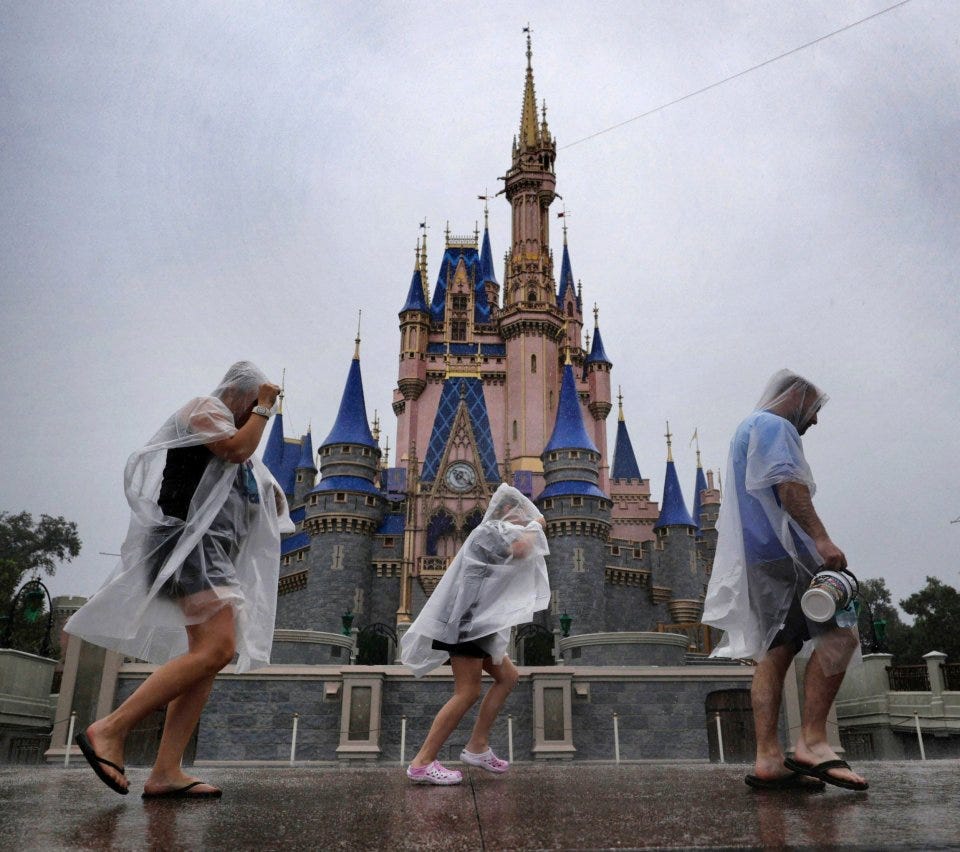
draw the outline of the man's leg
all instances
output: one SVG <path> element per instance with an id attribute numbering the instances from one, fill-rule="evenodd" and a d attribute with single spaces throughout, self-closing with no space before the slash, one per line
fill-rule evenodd
<path id="1" fill-rule="evenodd" d="M 826 674 L 821 663 L 822 654 L 819 649 L 812 654 L 807 666 L 804 681 L 804 695 L 801 732 L 795 748 L 794 759 L 800 763 L 811 766 L 839 758 L 827 740 L 826 722 L 828 714 L 844 677 L 845 669 L 830 675 Z M 850 770 L 838 768 L 827 771 L 829 775 L 857 782 L 865 782 L 864 778 Z M 830 636 L 834 643 L 843 642 L 857 643 L 856 637 L 846 638 L 845 632 L 837 631 L 836 637 Z M 834 647 L 829 650 L 831 659 L 836 657 L 838 649 Z"/>
<path id="2" fill-rule="evenodd" d="M 756 665 L 751 690 L 751 698 L 756 740 L 756 752 L 755 775 L 761 779 L 771 780 L 790 774 L 783 766 L 784 754 L 778 732 L 783 686 L 786 673 L 796 653 L 792 645 L 781 645 L 770 650 Z"/>

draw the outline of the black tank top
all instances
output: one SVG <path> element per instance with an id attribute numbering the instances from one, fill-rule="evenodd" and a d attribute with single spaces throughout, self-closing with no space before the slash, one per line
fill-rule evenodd
<path id="1" fill-rule="evenodd" d="M 158 503 L 160 507 L 166 515 L 186 520 L 191 500 L 210 460 L 214 458 L 214 455 L 204 444 L 168 449 Z"/>

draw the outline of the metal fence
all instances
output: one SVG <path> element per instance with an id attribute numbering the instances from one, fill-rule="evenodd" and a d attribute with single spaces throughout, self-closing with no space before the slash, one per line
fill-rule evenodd
<path id="1" fill-rule="evenodd" d="M 928 668 L 926 664 L 912 665 L 886 666 L 891 691 L 924 692 L 931 691 Z"/>
<path id="2" fill-rule="evenodd" d="M 960 691 L 960 663 L 943 663 L 941 668 L 944 684 L 944 689 L 950 691 Z"/>

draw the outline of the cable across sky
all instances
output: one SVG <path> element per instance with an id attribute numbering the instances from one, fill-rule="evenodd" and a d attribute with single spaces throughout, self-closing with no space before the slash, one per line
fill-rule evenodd
<path id="1" fill-rule="evenodd" d="M 801 51 L 878 17 L 908 4 L 911 0 L 902 1 L 787 51 L 706 86 L 601 130 L 588 135 L 566 145 L 560 146 L 560 150 L 568 149 L 646 117 L 701 94 Z"/>

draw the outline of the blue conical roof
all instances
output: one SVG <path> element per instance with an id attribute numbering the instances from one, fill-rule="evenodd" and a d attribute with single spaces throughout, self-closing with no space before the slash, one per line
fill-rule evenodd
<path id="1" fill-rule="evenodd" d="M 278 412 L 275 416 L 262 457 L 264 463 L 274 477 L 279 481 L 282 474 L 284 449 L 283 420 L 282 412 Z"/>
<path id="2" fill-rule="evenodd" d="M 662 504 L 659 518 L 653 529 L 666 526 L 679 525 L 695 527 L 696 525 L 687 510 L 673 460 L 668 458 L 666 469 Z"/>
<path id="3" fill-rule="evenodd" d="M 700 531 L 702 529 L 701 516 L 702 507 L 701 502 L 701 492 L 707 488 L 706 478 L 702 467 L 698 464 L 696 473 L 695 486 L 695 496 L 693 504 L 692 518 Z"/>
<path id="4" fill-rule="evenodd" d="M 569 287 L 576 301 L 576 294 L 574 282 L 567 244 L 564 242 L 560 278 L 560 282 L 558 290 L 557 302 L 558 306 L 562 306 L 566 297 L 566 292 Z"/>
<path id="5" fill-rule="evenodd" d="M 614 479 L 642 479 L 625 423 L 621 418 L 618 423 L 611 476 Z"/>
<path id="6" fill-rule="evenodd" d="M 424 300 L 424 290 L 421 272 L 419 268 L 414 270 L 410 286 L 405 303 L 400 313 L 407 311 L 420 311 L 426 313 L 428 308 Z"/>
<path id="7" fill-rule="evenodd" d="M 313 459 L 312 436 L 310 429 L 302 438 L 300 456 L 297 464 L 297 468 L 317 469 Z"/>
<path id="8" fill-rule="evenodd" d="M 546 452 L 561 449 L 583 449 L 598 453 L 584 426 L 582 413 L 571 364 L 564 365 L 564 367 L 556 420 L 553 432 L 544 450 Z"/>
<path id="9" fill-rule="evenodd" d="M 484 283 L 488 282 L 498 283 L 495 272 L 494 267 L 488 229 L 485 227 L 481 250 L 481 281 Z"/>
<path id="10" fill-rule="evenodd" d="M 599 362 L 608 364 L 612 366 L 612 363 L 605 352 L 600 332 L 598 325 L 595 325 L 590 354 L 585 358 L 585 363 L 595 363 Z"/>
<path id="11" fill-rule="evenodd" d="M 333 428 L 321 446 L 340 443 L 362 444 L 376 449 L 377 445 L 372 436 L 367 420 L 360 367 L 359 357 L 354 357 L 351 363 L 336 421 Z"/>

